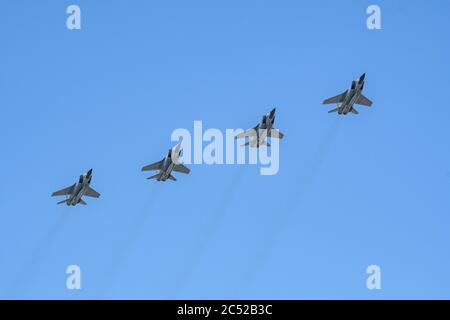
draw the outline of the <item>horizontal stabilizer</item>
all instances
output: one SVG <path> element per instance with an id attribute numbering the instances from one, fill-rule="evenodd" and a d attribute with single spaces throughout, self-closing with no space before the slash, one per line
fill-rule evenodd
<path id="1" fill-rule="evenodd" d="M 161 175 L 158 173 L 152 176 L 147 178 L 148 179 L 155 179 L 159 177 Z"/>
<path id="2" fill-rule="evenodd" d="M 173 175 L 169 175 L 169 177 L 167 177 L 171 180 L 176 181 L 177 180 Z"/>
<path id="3" fill-rule="evenodd" d="M 250 146 L 252 148 L 259 148 L 261 146 L 266 146 L 270 147 L 270 143 L 269 143 L 265 140 L 263 140 L 258 143 L 258 138 L 257 140 L 256 138 L 252 140 L 245 143 L 246 144 L 241 145 L 242 147 L 245 146 Z"/>
<path id="4" fill-rule="evenodd" d="M 80 198 L 78 202 L 78 203 L 83 205 L 87 205 L 87 203 L 83 200 Z"/>
<path id="5" fill-rule="evenodd" d="M 340 107 L 333 109 L 327 112 L 330 113 L 331 113 L 339 111 Z"/>
<path id="6" fill-rule="evenodd" d="M 60 204 L 67 203 L 68 199 L 66 199 L 64 200 L 57 203 L 58 204 Z"/>

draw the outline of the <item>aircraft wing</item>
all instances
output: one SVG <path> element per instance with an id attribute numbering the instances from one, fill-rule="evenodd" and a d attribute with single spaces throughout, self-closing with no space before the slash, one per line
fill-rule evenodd
<path id="1" fill-rule="evenodd" d="M 270 133 L 270 137 L 281 139 L 284 137 L 284 134 L 278 130 L 276 129 L 272 129 Z"/>
<path id="2" fill-rule="evenodd" d="M 85 191 L 84 195 L 87 196 L 96 198 L 100 197 L 100 194 L 99 193 L 89 186 L 88 186 Z"/>
<path id="3" fill-rule="evenodd" d="M 239 134 L 235 137 L 235 139 L 239 139 L 243 138 L 248 137 L 256 136 L 256 130 L 254 129 L 250 129 L 246 131 Z"/>
<path id="4" fill-rule="evenodd" d="M 146 171 L 157 170 L 161 169 L 162 165 L 164 160 L 161 160 L 161 161 L 145 166 L 142 169 L 142 171 Z"/>
<path id="5" fill-rule="evenodd" d="M 255 136 L 254 138 L 242 145 L 240 146 L 249 146 L 252 148 L 258 148 L 261 146 L 268 146 L 269 148 L 270 144 L 264 139 L 260 139 L 258 140 Z"/>
<path id="6" fill-rule="evenodd" d="M 75 186 L 75 184 L 71 186 L 60 190 L 53 193 L 52 196 L 59 196 L 68 195 L 72 194 Z"/>
<path id="7" fill-rule="evenodd" d="M 369 106 L 369 108 L 372 104 L 372 101 L 371 101 L 363 95 L 360 95 L 356 103 L 362 105 Z"/>
<path id="8" fill-rule="evenodd" d="M 173 167 L 173 171 L 180 172 L 182 173 L 189 174 L 190 170 L 189 168 L 188 168 L 182 164 L 178 164 Z"/>
<path id="9" fill-rule="evenodd" d="M 327 99 L 322 103 L 324 104 L 334 104 L 341 103 L 343 102 L 347 92 L 345 92 L 343 93 L 338 95 L 331 98 Z"/>

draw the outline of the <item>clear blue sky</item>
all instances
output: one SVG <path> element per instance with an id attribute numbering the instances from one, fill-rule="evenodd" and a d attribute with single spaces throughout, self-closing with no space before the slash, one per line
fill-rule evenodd
<path id="1" fill-rule="evenodd" d="M 450 298 L 450 167 L 448 90 L 450 84 L 449 1 L 95 1 L 77 0 L 82 12 L 82 30 L 66 30 L 67 1 L 4 1 L 0 11 L 0 111 L 1 176 L 0 193 L 0 296 L 4 298 L 287 298 Z M 276 124 L 286 135 L 280 144 L 281 160 L 279 175 L 262 177 L 253 165 L 191 165 L 191 175 L 177 174 L 178 182 L 148 181 L 139 168 L 160 159 L 171 145 L 170 134 L 175 128 L 192 128 L 194 120 L 202 120 L 205 128 L 249 128 L 274 105 L 278 107 Z M 320 105 L 324 99 L 339 93 L 363 72 L 367 72 L 365 95 L 375 102 L 373 108 L 359 107 L 360 115 L 343 117 L 326 113 L 332 107 Z M 100 199 L 86 198 L 88 206 L 58 206 L 50 193 L 71 184 L 87 169 L 94 168 L 93 187 L 102 194 Z M 366 27 L 366 7 L 374 2 L 382 8 L 382 31 L 369 31 Z M 369 291 L 366 287 L 366 268 L 373 263 L 382 267 L 382 291 Z M 82 271 L 82 291 L 66 290 L 67 265 L 78 264 Z"/>

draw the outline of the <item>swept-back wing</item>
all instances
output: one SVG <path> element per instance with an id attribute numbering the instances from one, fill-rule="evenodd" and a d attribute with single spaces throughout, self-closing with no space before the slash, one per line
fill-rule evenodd
<path id="1" fill-rule="evenodd" d="M 248 130 L 237 135 L 236 135 L 235 139 L 239 139 L 247 137 L 251 137 L 256 136 L 256 130 L 254 129 L 250 129 Z"/>
<path id="2" fill-rule="evenodd" d="M 281 139 L 284 137 L 284 134 L 278 130 L 276 129 L 272 129 L 269 134 L 269 137 Z"/>
<path id="3" fill-rule="evenodd" d="M 182 164 L 178 164 L 173 167 L 173 171 L 180 172 L 182 173 L 189 174 L 190 170 L 189 168 L 188 168 Z"/>
<path id="4" fill-rule="evenodd" d="M 88 186 L 85 191 L 84 195 L 87 196 L 96 198 L 100 197 L 100 194 L 99 193 L 89 186 Z"/>
<path id="5" fill-rule="evenodd" d="M 142 169 L 142 171 L 146 171 L 157 170 L 161 169 L 162 165 L 164 160 L 161 160 L 161 161 L 145 166 Z"/>
<path id="6" fill-rule="evenodd" d="M 356 102 L 357 104 L 361 105 L 370 106 L 368 107 L 372 106 L 372 101 L 371 101 L 363 95 L 362 96 L 361 94 Z"/>
<path id="7" fill-rule="evenodd" d="M 343 102 L 346 95 L 346 92 L 343 93 L 328 99 L 324 100 L 323 104 L 334 104 L 341 103 Z"/>
<path id="8" fill-rule="evenodd" d="M 59 196 L 68 195 L 72 194 L 75 186 L 75 184 L 71 186 L 60 190 L 53 193 L 52 196 Z"/>

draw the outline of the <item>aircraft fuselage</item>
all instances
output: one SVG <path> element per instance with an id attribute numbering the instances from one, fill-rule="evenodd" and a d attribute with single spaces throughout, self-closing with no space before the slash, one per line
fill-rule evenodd
<path id="1" fill-rule="evenodd" d="M 275 112 L 276 111 L 272 110 L 273 111 L 263 116 L 262 120 L 255 128 L 256 133 L 257 145 L 259 148 L 260 142 L 264 141 L 266 137 L 270 136 L 270 133 L 273 128 L 273 126 L 275 118 Z"/>
<path id="2" fill-rule="evenodd" d="M 345 97 L 344 102 L 342 102 L 338 111 L 339 114 L 343 114 L 345 115 L 352 111 L 354 105 L 358 100 L 361 95 L 364 82 L 353 81 L 351 87 L 348 89 Z"/>
<path id="3" fill-rule="evenodd" d="M 164 160 L 163 165 L 158 178 L 157 177 L 157 181 L 166 181 L 170 176 L 174 166 L 175 165 L 172 160 L 169 154 Z"/>
<path id="4" fill-rule="evenodd" d="M 74 189 L 72 193 L 69 197 L 66 203 L 69 206 L 74 206 L 79 203 L 82 197 L 85 193 L 87 188 L 89 185 L 91 180 L 91 176 L 89 175 L 84 175 L 80 176 L 79 181 L 75 184 Z"/>

